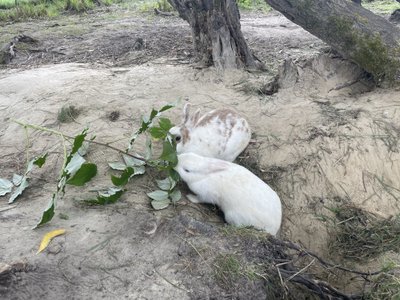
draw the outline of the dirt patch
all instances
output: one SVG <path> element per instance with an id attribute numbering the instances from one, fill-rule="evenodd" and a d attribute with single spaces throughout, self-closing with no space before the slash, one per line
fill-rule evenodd
<path id="1" fill-rule="evenodd" d="M 192 56 L 188 25 L 175 18 L 146 17 L 133 15 L 116 15 L 99 12 L 86 18 L 74 16 L 47 22 L 31 22 L 5 26 L 0 30 L 23 31 L 28 36 L 33 25 L 41 27 L 34 36 L 50 51 L 22 51 L 10 67 L 0 72 L 0 143 L 2 147 L 0 158 L 0 177 L 8 177 L 24 169 L 26 144 L 30 145 L 30 157 L 49 149 L 48 164 L 33 173 L 30 187 L 16 203 L 16 207 L 0 211 L 0 260 L 10 265 L 24 259 L 29 267 L 20 272 L 9 272 L 4 284 L 9 288 L 0 291 L 7 297 L 34 298 L 44 297 L 71 298 L 127 297 L 132 299 L 169 298 L 188 299 L 253 298 L 278 297 L 280 291 L 267 290 L 278 277 L 263 277 L 266 270 L 251 269 L 272 256 L 268 244 L 261 240 L 250 240 L 236 233 L 228 238 L 219 231 L 224 227 L 222 218 L 213 207 L 193 204 L 184 199 L 175 206 L 162 211 L 153 211 L 145 194 L 154 187 L 148 177 L 136 178 L 128 187 L 128 191 L 116 205 L 93 208 L 82 206 L 80 200 L 86 195 L 79 189 L 69 188 L 63 201 L 58 202 L 57 215 L 49 226 L 31 231 L 55 187 L 61 152 L 60 141 L 46 133 L 31 132 L 27 141 L 22 128 L 12 122 L 12 118 L 62 131 L 70 135 L 78 134 L 87 124 L 99 140 L 124 150 L 134 127 L 139 127 L 141 115 L 176 99 L 188 100 L 204 111 L 214 108 L 233 107 L 247 118 L 255 134 L 251 144 L 239 161 L 271 185 L 282 199 L 284 216 L 281 237 L 297 242 L 327 258 L 344 263 L 343 258 L 329 251 L 329 238 L 333 231 L 329 220 L 335 217 L 333 209 L 349 204 L 385 219 L 400 213 L 399 122 L 398 89 L 372 89 L 368 79 L 358 67 L 324 50 L 327 46 L 277 14 L 265 16 L 244 16 L 242 26 L 251 48 L 270 65 L 269 71 L 261 74 L 234 71 L 223 74 L 213 69 L 197 70 L 188 65 Z M 110 183 L 106 162 L 117 161 L 118 154 L 94 144 L 87 157 L 100 166 L 97 179 L 87 190 L 109 187 Z M 262 84 L 281 73 L 279 90 L 272 95 L 242 91 L 243 84 Z M 55 228 L 67 228 L 67 234 L 54 240 L 46 253 L 35 255 L 43 233 Z M 56 119 L 62 107 L 73 107 L 80 112 L 67 124 Z M 347 282 L 347 277 L 338 276 L 334 283 L 346 291 L 361 291 L 361 283 Z M 383 258 L 389 257 L 398 262 L 398 257 L 389 253 L 363 265 L 351 265 L 361 269 L 380 268 Z M 166 114 L 176 123 L 180 122 L 181 108 Z M 55 62 L 60 64 L 27 69 L 23 68 Z M 71 62 L 102 62 L 97 64 L 62 63 Z M 325 272 L 319 272 L 322 279 L 331 278 Z M 8 208 L 5 202 L 0 208 Z"/>

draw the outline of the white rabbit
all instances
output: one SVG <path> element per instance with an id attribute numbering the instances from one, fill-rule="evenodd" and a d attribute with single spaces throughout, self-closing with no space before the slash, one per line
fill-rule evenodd
<path id="1" fill-rule="evenodd" d="M 174 136 L 177 145 L 176 149 L 178 154 L 182 153 L 191 152 L 204 156 L 217 158 L 232 162 L 247 146 L 251 137 L 251 131 L 248 122 L 236 112 L 234 110 L 227 108 L 213 110 L 200 117 L 200 110 L 197 110 L 195 114 L 189 116 L 189 110 L 190 104 L 186 103 L 183 109 L 183 118 L 181 124 L 170 129 L 170 134 Z"/>
<path id="2" fill-rule="evenodd" d="M 188 199 L 194 203 L 209 203 L 218 205 L 223 212 L 227 222 L 234 225 L 253 226 L 259 229 L 262 229 L 275 236 L 280 227 L 282 215 L 281 201 L 278 196 L 268 185 L 255 175 L 245 168 L 236 164 L 218 159 L 203 157 L 193 153 L 185 153 L 178 155 L 178 163 L 175 169 L 179 174 L 183 181 L 187 183 L 190 189 L 196 195 L 188 195 Z"/>

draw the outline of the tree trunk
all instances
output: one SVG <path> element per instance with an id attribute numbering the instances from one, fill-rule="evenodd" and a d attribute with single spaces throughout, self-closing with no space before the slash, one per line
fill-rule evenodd
<path id="1" fill-rule="evenodd" d="M 241 31 L 239 10 L 235 0 L 168 0 L 171 5 L 178 11 L 180 17 L 187 21 L 191 27 L 194 47 L 198 60 L 203 64 L 207 66 L 213 65 L 220 69 L 233 68 L 240 68 L 245 67 L 251 69 L 257 69 L 262 67 L 262 63 L 255 59 L 249 49 Z"/>
<path id="2" fill-rule="evenodd" d="M 373 75 L 378 84 L 382 79 L 391 82 L 399 80 L 400 60 L 400 30 L 395 27 L 389 22 L 383 18 L 374 14 L 368 10 L 350 1 L 342 0 L 265 0 L 269 5 L 284 15 L 293 22 L 299 25 L 312 34 L 324 41 L 346 58 L 356 63 L 365 70 Z"/>

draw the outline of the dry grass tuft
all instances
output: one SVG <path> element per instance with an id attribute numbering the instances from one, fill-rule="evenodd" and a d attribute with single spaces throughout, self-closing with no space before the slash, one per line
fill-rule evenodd
<path id="1" fill-rule="evenodd" d="M 378 217 L 359 208 L 351 206 L 344 206 L 334 210 L 337 221 L 335 225 L 335 232 L 330 242 L 330 249 L 332 253 L 337 253 L 347 259 L 352 259 L 358 261 L 366 260 L 377 256 L 388 251 L 398 251 L 400 244 L 400 215 L 389 219 L 383 219 Z"/>

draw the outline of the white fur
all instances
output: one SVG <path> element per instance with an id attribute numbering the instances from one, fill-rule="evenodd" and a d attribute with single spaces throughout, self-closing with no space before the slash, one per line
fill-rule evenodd
<path id="1" fill-rule="evenodd" d="M 225 218 L 228 223 L 240 226 L 253 226 L 259 229 L 262 229 L 273 235 L 276 235 L 280 227 L 282 215 L 281 201 L 276 193 L 263 181 L 244 167 L 230 162 L 212 158 L 203 157 L 193 153 L 185 153 L 178 155 L 178 163 L 175 169 L 183 180 L 187 183 L 190 189 L 196 196 L 191 195 L 187 198 L 193 202 L 211 203 L 219 206 L 224 213 Z"/>
<path id="2" fill-rule="evenodd" d="M 228 161 L 233 161 L 247 146 L 251 137 L 251 131 L 248 122 L 235 111 L 228 109 L 221 109 L 213 110 L 200 117 L 200 110 L 197 110 L 194 115 L 189 115 L 189 104 L 184 105 L 183 114 L 183 119 L 181 124 L 170 129 L 170 133 L 178 139 L 176 149 L 178 154 L 192 152 L 204 156 L 217 158 Z M 185 139 L 184 130 L 188 133 L 190 139 Z M 205 124 L 201 122 L 205 120 L 210 120 Z M 225 118 L 222 117 L 225 113 Z"/>

